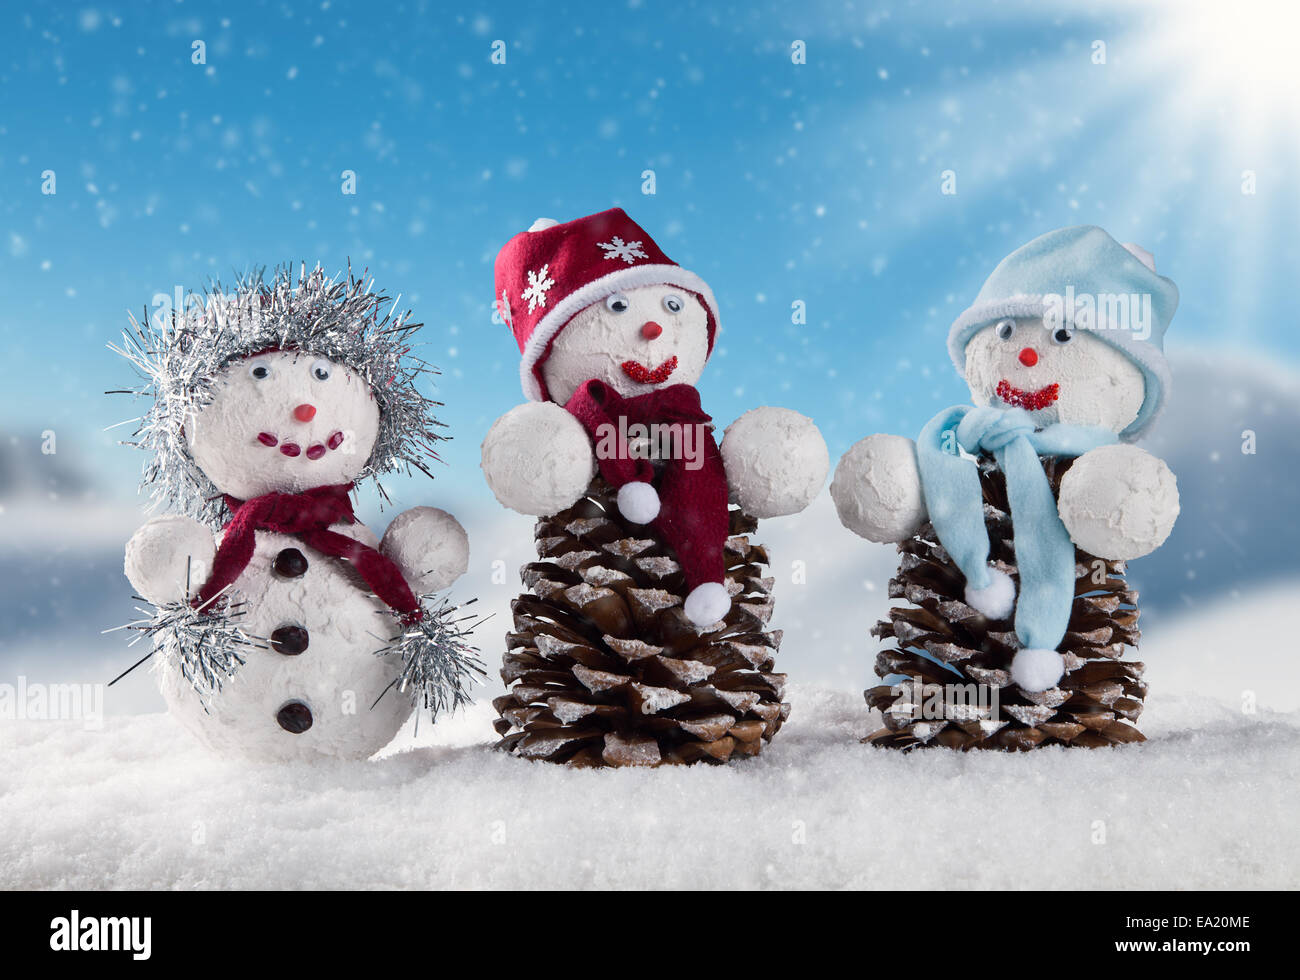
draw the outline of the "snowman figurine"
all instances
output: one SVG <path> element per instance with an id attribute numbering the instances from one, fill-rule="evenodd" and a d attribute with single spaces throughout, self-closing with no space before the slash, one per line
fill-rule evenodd
<path id="1" fill-rule="evenodd" d="M 368 757 L 388 743 L 412 713 L 414 699 L 436 710 L 465 700 L 462 683 L 475 666 L 446 610 L 420 601 L 451 585 L 468 567 L 468 537 L 453 515 L 432 507 L 415 507 L 396 516 L 381 541 L 353 516 L 350 494 L 357 480 L 435 459 L 433 405 L 414 385 L 427 368 L 408 354 L 411 333 L 420 326 L 380 309 L 388 302 L 355 278 L 327 279 L 318 268 L 297 278 L 283 268 L 267 283 L 262 276 L 242 280 L 230 295 L 214 288 L 158 327 L 137 325 L 124 351 L 146 378 L 140 393 L 154 398 L 138 429 L 136 444 L 154 454 L 144 479 L 157 497 L 182 511 L 147 522 L 127 543 L 124 568 L 133 587 L 159 611 L 143 628 L 154 639 L 154 667 L 169 711 L 213 749 L 267 760 Z"/>
<path id="2" fill-rule="evenodd" d="M 1076 592 L 1076 547 L 1088 556 L 1118 562 L 1146 555 L 1164 543 L 1180 510 L 1175 477 L 1162 461 L 1129 443 L 1147 430 L 1160 409 L 1170 382 L 1162 339 L 1179 300 L 1175 283 L 1157 274 L 1152 256 L 1136 245 L 1121 245 L 1097 227 L 1071 227 L 1050 232 L 1017 249 L 997 266 L 973 303 L 950 327 L 949 354 L 969 386 L 973 405 L 946 409 L 925 426 L 916 442 L 893 435 L 871 435 L 853 446 L 838 464 L 831 491 L 843 524 L 869 541 L 895 543 L 910 540 L 929 521 L 947 557 L 965 579 L 964 601 L 936 606 L 948 616 L 965 617 L 972 610 L 992 621 L 1015 619 L 1010 680 L 1031 695 L 1054 689 L 1069 666 L 1057 648 L 1065 634 Z M 990 543 L 977 466 L 995 466 L 1005 478 L 1018 581 L 989 562 Z M 1055 498 L 1043 469 L 1045 458 L 1070 460 Z"/>
<path id="3" fill-rule="evenodd" d="M 744 414 L 727 429 L 719 450 L 695 386 L 715 345 L 719 319 L 713 292 L 699 276 L 673 263 L 621 208 L 562 223 L 542 218 L 504 247 L 496 260 L 497 307 L 521 348 L 521 384 L 528 401 L 495 421 L 482 445 L 482 466 L 489 487 L 503 505 L 526 515 L 548 516 L 568 508 L 581 498 L 597 471 L 617 490 L 617 508 L 629 523 L 651 526 L 669 545 L 686 578 L 685 617 L 700 631 L 720 622 L 732 607 L 722 571 L 729 499 L 757 519 L 803 511 L 823 485 L 830 464 L 825 443 L 811 419 L 783 408 L 759 407 Z M 668 458 L 652 466 L 645 443 L 673 424 L 685 435 Z"/>

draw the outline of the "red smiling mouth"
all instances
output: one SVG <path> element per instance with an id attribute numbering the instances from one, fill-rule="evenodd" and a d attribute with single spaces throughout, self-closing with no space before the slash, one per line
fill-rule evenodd
<path id="1" fill-rule="evenodd" d="M 996 393 L 999 398 L 1010 405 L 1032 411 L 1043 409 L 1056 401 L 1059 395 L 1059 383 L 1053 383 L 1035 391 L 1028 391 L 1014 387 L 1005 379 L 1001 379 L 996 388 Z"/>
<path id="2" fill-rule="evenodd" d="M 304 452 L 301 446 L 294 442 L 287 442 L 281 443 L 275 434 L 267 432 L 260 432 L 257 437 L 258 442 L 267 447 L 272 448 L 278 446 L 280 453 L 291 458 L 297 457 Z M 325 456 L 327 450 L 337 450 L 346 437 L 342 431 L 335 431 L 328 439 L 325 444 L 316 443 L 309 446 L 305 451 L 306 457 L 310 460 L 317 460 Z"/>
<path id="3" fill-rule="evenodd" d="M 621 364 L 621 368 L 625 375 L 635 382 L 642 384 L 658 384 L 666 380 L 676 368 L 678 361 L 675 355 L 652 370 L 634 360 L 625 361 Z"/>

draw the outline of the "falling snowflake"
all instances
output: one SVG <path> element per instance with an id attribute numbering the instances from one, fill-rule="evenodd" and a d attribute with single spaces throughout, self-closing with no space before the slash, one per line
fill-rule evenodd
<path id="1" fill-rule="evenodd" d="M 500 298 L 497 302 L 498 311 L 501 318 L 507 326 L 513 329 L 512 313 L 508 297 L 507 291 L 503 290 Z"/>
<path id="2" fill-rule="evenodd" d="M 620 237 L 614 236 L 610 242 L 602 242 L 596 244 L 605 251 L 605 259 L 621 259 L 627 264 L 633 264 L 636 259 L 649 257 L 641 248 L 641 241 L 624 242 Z"/>
<path id="3" fill-rule="evenodd" d="M 532 313 L 536 307 L 546 307 L 546 294 L 549 289 L 555 286 L 554 280 L 549 277 L 549 265 L 543 265 L 538 272 L 527 271 L 528 286 L 521 295 L 521 299 L 528 302 L 528 313 Z"/>

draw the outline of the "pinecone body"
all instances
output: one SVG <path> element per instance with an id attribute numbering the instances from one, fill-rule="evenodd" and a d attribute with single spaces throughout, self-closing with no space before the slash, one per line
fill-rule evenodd
<path id="1" fill-rule="evenodd" d="M 901 560 L 889 597 L 906 599 L 911 605 L 895 608 L 871 630 L 874 636 L 895 641 L 877 655 L 875 671 L 883 679 L 903 674 L 910 680 L 865 691 L 867 704 L 882 711 L 885 726 L 863 741 L 898 748 L 937 745 L 955 748 L 1029 749 L 1052 744 L 1092 747 L 1145 740 L 1133 722 L 1140 714 L 1146 692 L 1141 663 L 1122 660 L 1126 646 L 1137 646 L 1137 594 L 1126 587 L 1124 563 L 1100 559 L 1076 549 L 1075 597 L 1067 632 L 1059 647 L 1067 670 L 1057 687 L 1040 693 L 1024 692 L 1009 679 L 1010 662 L 1019 645 L 1012 618 L 996 621 L 986 618 L 964 603 L 965 580 L 928 523 L 915 536 L 899 545 Z M 990 457 L 980 457 L 979 468 L 992 563 L 1018 580 L 1005 478 Z M 1054 495 L 1072 460 L 1040 457 Z"/>
<path id="2" fill-rule="evenodd" d="M 523 567 L 521 579 L 530 591 L 512 602 L 514 630 L 507 635 L 501 675 L 510 690 L 496 700 L 498 747 L 527 758 L 585 766 L 657 765 L 665 763 L 724 762 L 735 756 L 756 755 L 787 718 L 790 706 L 782 701 L 785 676 L 771 672 L 782 633 L 763 629 L 772 614 L 771 579 L 763 577 L 768 553 L 747 538 L 758 522 L 733 506 L 725 555 L 727 587 L 734 601 L 722 625 L 701 634 L 685 618 L 682 606 L 689 588 L 673 554 L 650 526 L 628 524 L 618 512 L 615 490 L 598 475 L 577 504 L 536 524 L 537 561 Z"/>

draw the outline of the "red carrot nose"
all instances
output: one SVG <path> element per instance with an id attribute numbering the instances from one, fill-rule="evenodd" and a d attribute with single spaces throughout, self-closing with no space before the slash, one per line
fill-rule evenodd
<path id="1" fill-rule="evenodd" d="M 1019 351 L 1018 359 L 1024 366 L 1031 367 L 1036 365 L 1038 361 L 1038 354 L 1033 348 L 1027 347 Z"/>
<path id="2" fill-rule="evenodd" d="M 308 422 L 313 419 L 317 411 L 314 405 L 308 404 L 302 404 L 293 409 L 293 414 L 296 419 L 301 422 Z"/>
<path id="3" fill-rule="evenodd" d="M 657 323 L 653 321 L 647 321 L 641 329 L 642 336 L 648 340 L 652 340 L 660 336 L 664 329 Z"/>

